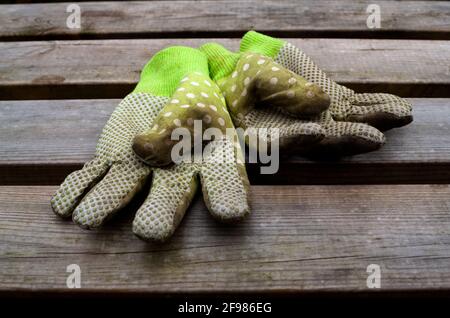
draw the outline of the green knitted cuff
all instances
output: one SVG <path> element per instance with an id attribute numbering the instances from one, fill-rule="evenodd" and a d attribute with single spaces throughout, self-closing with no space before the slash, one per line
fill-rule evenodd
<path id="1" fill-rule="evenodd" d="M 200 51 L 194 48 L 178 46 L 174 46 L 162 50 L 155 54 L 149 62 L 145 66 L 141 73 L 140 80 L 133 92 L 138 92 L 149 93 L 160 96 L 170 96 L 174 93 L 182 78 L 189 73 L 194 72 L 202 73 L 208 77 L 208 61 L 206 55 Z"/>
<path id="2" fill-rule="evenodd" d="M 216 81 L 230 74 L 234 69 L 240 57 L 240 54 L 231 52 L 226 49 L 222 46 L 216 43 L 209 43 L 202 45 L 199 49 L 204 52 L 208 59 L 210 75 L 213 80 Z"/>
<path id="3" fill-rule="evenodd" d="M 285 41 L 267 36 L 263 34 L 253 31 L 248 31 L 244 36 L 241 41 L 240 46 L 240 52 L 252 52 L 259 53 L 268 57 L 275 58 L 281 48 L 285 45 Z"/>

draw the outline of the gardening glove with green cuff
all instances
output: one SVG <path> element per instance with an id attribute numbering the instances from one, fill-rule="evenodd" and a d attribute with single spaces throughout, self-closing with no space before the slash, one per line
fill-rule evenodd
<path id="1" fill-rule="evenodd" d="M 182 163 L 165 169 L 148 166 L 137 157 L 132 149 L 133 138 L 151 127 L 159 113 L 169 101 L 179 85 L 182 78 L 196 72 L 208 77 L 207 59 L 204 54 L 195 49 L 184 47 L 170 47 L 159 52 L 152 58 L 142 71 L 140 80 L 134 91 L 124 98 L 112 114 L 103 130 L 93 159 L 85 164 L 83 168 L 70 174 L 64 181 L 52 199 L 51 204 L 55 213 L 63 217 L 72 216 L 73 221 L 84 228 L 97 228 L 127 204 L 142 187 L 151 174 L 153 175 L 150 193 L 138 211 L 133 222 L 133 232 L 144 240 L 164 241 L 171 236 L 179 224 L 199 185 L 198 175 L 201 180 L 205 202 L 212 215 L 221 221 L 232 221 L 242 219 L 249 211 L 248 198 L 248 181 L 243 164 L 228 165 L 227 170 L 213 162 L 217 154 L 212 151 L 202 163 Z M 235 156 L 234 145 L 219 139 L 214 146 L 230 156 Z"/>
<path id="2" fill-rule="evenodd" d="M 336 156 L 351 155 L 376 150 L 385 142 L 384 135 L 375 128 L 362 123 L 338 122 L 334 120 L 331 112 L 325 109 L 323 101 L 328 98 L 318 86 L 291 71 L 288 71 L 268 57 L 259 53 L 250 52 L 232 53 L 216 43 L 209 43 L 200 48 L 208 57 L 211 76 L 218 84 L 226 100 L 231 115 L 236 126 L 245 129 L 277 128 L 279 132 L 279 144 L 284 153 L 293 152 L 309 156 Z M 275 96 L 280 99 L 256 99 L 249 101 L 243 101 L 243 96 L 267 96 L 266 89 L 283 92 Z M 298 98 L 297 104 L 312 102 L 309 107 L 293 107 L 298 111 L 297 115 L 285 109 L 290 109 L 289 103 Z M 262 73 L 265 80 L 258 80 Z M 315 114 L 314 107 L 318 107 Z"/>
<path id="3" fill-rule="evenodd" d="M 240 52 L 255 52 L 270 57 L 283 66 L 311 82 L 320 86 L 331 98 L 330 112 L 334 120 L 366 123 L 381 130 L 385 130 L 406 125 L 412 121 L 412 109 L 411 105 L 407 100 L 391 94 L 379 93 L 372 94 L 366 93 L 359 94 L 333 81 L 323 72 L 319 69 L 311 59 L 298 48 L 288 42 L 261 34 L 254 31 L 248 31 L 242 39 L 240 46 Z"/>

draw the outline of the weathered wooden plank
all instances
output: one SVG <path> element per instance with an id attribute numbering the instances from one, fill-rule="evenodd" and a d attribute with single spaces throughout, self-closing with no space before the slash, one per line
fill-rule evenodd
<path id="1" fill-rule="evenodd" d="M 112 293 L 117 291 L 150 293 L 266 292 L 292 293 L 338 291 L 343 292 L 366 292 L 367 268 L 368 264 L 378 264 L 381 269 L 381 291 L 437 291 L 446 292 L 450 291 L 450 185 L 367 185 L 357 186 L 252 186 L 253 213 L 245 222 L 234 226 L 224 226 L 212 220 L 199 197 L 190 210 L 172 240 L 163 246 L 141 242 L 131 233 L 131 223 L 135 206 L 124 211 L 101 230 L 95 231 L 82 230 L 71 222 L 62 220 L 51 212 L 49 200 L 56 187 L 0 187 L 0 291 L 57 291 L 71 293 L 90 291 Z M 81 290 L 66 289 L 66 266 L 77 263 L 81 268 Z"/>
<path id="2" fill-rule="evenodd" d="M 69 172 L 79 168 L 94 155 L 95 145 L 103 127 L 119 100 L 52 100 L 48 101 L 0 101 L 0 184 L 59 184 Z M 248 169 L 253 184 L 298 184 L 375 183 L 450 183 L 450 146 L 447 139 L 450 134 L 450 99 L 411 99 L 414 109 L 414 122 L 408 126 L 386 132 L 387 144 L 379 151 L 353 157 L 336 162 L 315 162 L 296 157 L 282 159 L 278 173 L 274 175 L 260 175 L 258 165 L 249 164 Z"/>
<path id="3" fill-rule="evenodd" d="M 23 42 L 0 42 L 0 51 L 2 55 L 0 62 L 0 99 L 42 99 L 65 98 L 117 98 L 122 97 L 133 88 L 139 78 L 140 71 L 153 54 L 167 46 L 178 44 L 197 47 L 208 41 L 217 41 L 234 50 L 238 48 L 238 39 L 160 39 L 156 40 L 102 40 Z M 314 59 L 319 66 L 338 82 L 354 87 L 361 91 L 383 91 L 397 93 L 404 96 L 433 97 L 450 97 L 450 41 L 383 40 L 350 39 L 288 39 L 301 48 Z"/>
<path id="4" fill-rule="evenodd" d="M 450 4 L 446 1 L 377 1 L 381 12 L 381 29 L 368 29 L 366 20 L 370 14 L 366 13 L 369 2 L 361 0 L 352 0 L 340 1 L 336 0 L 316 1 L 261 0 L 242 1 L 223 0 L 219 1 L 188 1 L 94 2 L 80 3 L 81 15 L 81 29 L 69 29 L 66 20 L 69 15 L 66 11 L 68 3 L 9 5 L 3 5 L 0 11 L 0 37 L 5 39 L 74 38 L 148 36 L 164 37 L 172 35 L 237 35 L 254 28 L 262 31 L 280 35 L 311 36 L 385 36 L 449 38 L 450 34 Z"/>

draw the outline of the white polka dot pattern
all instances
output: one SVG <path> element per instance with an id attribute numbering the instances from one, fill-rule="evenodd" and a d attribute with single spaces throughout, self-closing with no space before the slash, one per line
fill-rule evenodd
<path id="1" fill-rule="evenodd" d="M 301 118 L 316 116 L 329 107 L 329 97 L 316 85 L 310 86 L 308 82 L 299 76 L 284 68 L 270 59 L 259 54 L 252 54 L 244 53 L 237 62 L 235 69 L 231 74 L 219 80 L 219 84 L 225 97 L 228 106 L 230 104 L 230 115 L 235 117 L 239 114 L 245 115 L 250 111 L 258 104 L 266 105 L 271 108 L 278 108 L 287 114 Z"/>
<path id="2" fill-rule="evenodd" d="M 172 150 L 175 145 L 172 139 L 172 134 L 174 130 L 182 127 L 189 131 L 194 120 L 203 121 L 202 130 L 210 128 L 218 128 L 224 135 L 226 132 L 226 128 L 234 129 L 233 123 L 221 97 L 221 92 L 218 86 L 210 80 L 209 76 L 192 73 L 185 76 L 190 80 L 180 83 L 180 87 L 186 88 L 180 92 L 176 91 L 172 97 L 171 103 L 166 104 L 154 121 L 154 125 L 159 128 L 147 130 L 136 136 L 133 144 L 133 148 L 136 153 L 143 161 L 152 166 L 165 166 L 173 162 L 171 155 Z M 219 123 L 224 121 L 224 125 Z"/>

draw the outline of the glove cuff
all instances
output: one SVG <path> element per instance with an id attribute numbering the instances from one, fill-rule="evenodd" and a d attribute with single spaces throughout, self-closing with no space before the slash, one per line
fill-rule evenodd
<path id="1" fill-rule="evenodd" d="M 238 53 L 234 53 L 226 49 L 222 46 L 216 43 L 209 43 L 202 45 L 199 49 L 207 56 L 211 78 L 216 81 L 230 74 L 235 68 L 240 56 Z"/>
<path id="2" fill-rule="evenodd" d="M 243 37 L 240 43 L 240 52 L 252 52 L 257 53 L 273 58 L 275 58 L 280 50 L 285 44 L 286 42 L 282 40 L 270 37 L 255 31 L 248 31 Z"/>
<path id="3" fill-rule="evenodd" d="M 194 72 L 201 73 L 209 77 L 208 62 L 206 55 L 197 49 L 179 46 L 174 46 L 162 50 L 155 54 L 150 61 L 146 64 L 141 73 L 139 81 L 133 92 L 137 92 L 148 93 L 159 96 L 172 96 L 179 84 L 181 79 L 189 73 Z"/>

